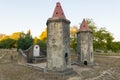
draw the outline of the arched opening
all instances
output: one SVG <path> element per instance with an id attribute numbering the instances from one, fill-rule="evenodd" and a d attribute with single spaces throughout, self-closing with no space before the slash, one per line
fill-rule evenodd
<path id="1" fill-rule="evenodd" d="M 68 53 L 65 53 L 65 61 L 67 65 L 68 62 Z"/>
<path id="2" fill-rule="evenodd" d="M 84 65 L 87 65 L 88 64 L 87 61 L 84 61 Z"/>

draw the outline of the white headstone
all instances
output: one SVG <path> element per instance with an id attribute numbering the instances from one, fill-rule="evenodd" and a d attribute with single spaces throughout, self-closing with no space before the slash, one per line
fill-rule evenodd
<path id="1" fill-rule="evenodd" d="M 40 56 L 40 49 L 39 45 L 34 45 L 33 52 L 33 56 L 36 57 Z"/>

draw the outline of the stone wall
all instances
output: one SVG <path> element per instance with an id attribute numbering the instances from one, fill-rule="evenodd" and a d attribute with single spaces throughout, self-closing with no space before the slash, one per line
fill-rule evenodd
<path id="1" fill-rule="evenodd" d="M 18 59 L 18 64 L 20 64 L 25 65 L 27 62 L 27 55 L 20 49 L 19 48 Z"/>
<path id="2" fill-rule="evenodd" d="M 4 63 L 13 61 L 17 61 L 18 56 L 17 52 L 18 54 L 17 49 L 0 49 L 0 62 Z"/>

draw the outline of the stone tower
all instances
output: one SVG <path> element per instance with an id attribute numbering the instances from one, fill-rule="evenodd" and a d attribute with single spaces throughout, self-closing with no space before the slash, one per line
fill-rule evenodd
<path id="1" fill-rule="evenodd" d="M 47 23 L 47 66 L 48 70 L 61 71 L 67 70 L 67 69 L 71 68 L 71 60 L 70 56 L 71 58 L 70 51 L 70 21 L 66 19 L 66 18 L 63 11 L 61 6 L 59 2 L 57 2 L 56 5 L 52 18 L 50 18 L 48 19 L 46 25 Z"/>
<path id="2" fill-rule="evenodd" d="M 77 34 L 77 48 L 78 58 L 78 62 L 82 65 L 93 65 L 94 58 L 93 55 L 93 36 L 92 32 L 89 28 L 86 21 L 84 20 L 86 19 L 84 19 Z"/>

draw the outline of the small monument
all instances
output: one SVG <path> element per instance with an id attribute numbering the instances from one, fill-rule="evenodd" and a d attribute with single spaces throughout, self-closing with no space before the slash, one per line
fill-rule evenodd
<path id="1" fill-rule="evenodd" d="M 42 48 L 40 51 L 40 46 L 38 45 L 33 45 L 31 46 L 26 50 L 19 49 L 18 60 L 19 63 L 22 64 L 29 63 L 33 63 L 36 62 L 34 63 L 39 62 L 43 60 L 46 60 L 46 54 L 43 50 L 42 52 Z"/>
<path id="2" fill-rule="evenodd" d="M 80 27 L 80 29 L 77 34 L 77 47 L 78 61 L 81 65 L 93 65 L 94 60 L 93 51 L 93 36 L 92 32 L 89 28 L 86 21 L 84 20 L 86 19 L 84 19 Z"/>
<path id="3" fill-rule="evenodd" d="M 40 49 L 39 45 L 34 45 L 33 54 L 34 57 L 39 57 L 40 55 Z"/>
<path id="4" fill-rule="evenodd" d="M 70 56 L 71 58 L 70 51 L 70 24 L 69 26 L 70 22 L 70 21 L 66 19 L 66 18 L 63 11 L 61 6 L 59 2 L 57 2 L 56 5 L 52 18 L 50 18 L 48 19 L 46 25 L 47 23 L 47 31 L 48 29 L 47 33 L 48 31 L 47 37 L 48 35 L 47 40 L 47 66 L 48 70 L 57 71 L 64 71 L 68 69 L 71 69 L 71 60 Z"/>

